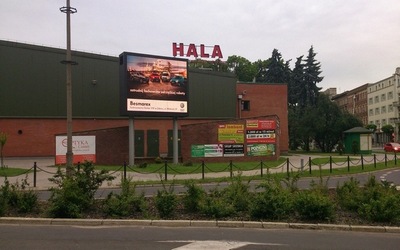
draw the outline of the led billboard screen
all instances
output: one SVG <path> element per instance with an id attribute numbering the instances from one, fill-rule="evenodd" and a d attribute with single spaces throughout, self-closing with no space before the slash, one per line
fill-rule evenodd
<path id="1" fill-rule="evenodd" d="M 185 59 L 181 59 L 141 54 L 124 52 L 120 56 L 120 111 L 121 115 L 132 116 L 188 116 L 188 89 L 189 85 L 188 76 L 188 61 Z"/>

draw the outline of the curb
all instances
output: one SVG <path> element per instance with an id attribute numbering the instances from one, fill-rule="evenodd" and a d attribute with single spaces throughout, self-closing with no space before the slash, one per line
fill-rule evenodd
<path id="1" fill-rule="evenodd" d="M 153 220 L 107 219 L 72 219 L 50 218 L 0 217 L 0 224 L 7 225 L 7 224 L 20 225 L 43 225 L 66 226 L 147 226 L 170 227 L 209 227 L 232 228 L 243 228 L 266 229 L 295 229 L 318 230 L 333 230 L 342 231 L 365 232 L 388 233 L 393 233 L 400 234 L 400 227 L 382 226 L 343 225 L 327 224 L 286 223 L 278 222 L 237 221 L 197 220 Z"/>

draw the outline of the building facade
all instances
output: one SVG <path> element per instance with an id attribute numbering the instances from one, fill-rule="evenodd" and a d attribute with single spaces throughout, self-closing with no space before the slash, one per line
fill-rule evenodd
<path id="1" fill-rule="evenodd" d="M 66 50 L 5 41 L 0 41 L 0 73 L 1 77 L 0 92 L 0 131 L 8 133 L 8 140 L 3 152 L 5 157 L 37 157 L 55 155 L 55 136 L 66 134 L 66 65 L 59 63 L 64 60 Z M 101 160 L 106 163 L 120 163 L 128 159 L 128 118 L 120 115 L 119 105 L 120 101 L 119 88 L 119 58 L 76 51 L 72 51 L 72 58 L 79 63 L 72 68 L 73 135 L 98 135 L 102 144 L 96 146 L 102 155 Z M 179 131 L 183 125 L 212 122 L 258 116 L 276 115 L 280 122 L 279 152 L 288 152 L 287 89 L 287 84 L 238 83 L 234 74 L 188 68 L 189 90 L 188 116 L 177 119 Z M 171 149 L 173 122 L 173 117 L 140 117 L 135 117 L 135 157 L 147 158 L 172 155 Z"/>
<path id="2" fill-rule="evenodd" d="M 399 109 L 400 81 L 400 67 L 398 67 L 393 75 L 389 77 L 372 84 L 368 86 L 368 124 L 374 124 L 377 128 L 375 136 L 375 142 L 378 144 L 382 144 L 393 139 L 389 136 L 383 134 L 381 128 L 386 125 L 391 124 L 394 128 L 394 136 L 393 140 L 399 141 L 399 124 L 400 122 Z"/>
<path id="3" fill-rule="evenodd" d="M 332 99 L 342 110 L 354 115 L 356 117 L 362 122 L 365 127 L 368 123 L 368 100 L 367 95 L 368 97 L 367 91 L 369 84 L 365 84 L 361 86 L 349 91 L 344 92 L 340 94 L 333 96 Z"/>

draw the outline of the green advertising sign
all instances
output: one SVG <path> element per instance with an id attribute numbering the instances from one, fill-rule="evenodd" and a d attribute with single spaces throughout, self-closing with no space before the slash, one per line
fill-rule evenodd
<path id="1" fill-rule="evenodd" d="M 275 145 L 273 144 L 248 144 L 247 147 L 247 155 L 250 156 L 270 156 L 275 155 Z"/>
<path id="2" fill-rule="evenodd" d="M 204 145 L 191 145 L 191 156 L 194 157 L 204 157 L 205 155 Z"/>

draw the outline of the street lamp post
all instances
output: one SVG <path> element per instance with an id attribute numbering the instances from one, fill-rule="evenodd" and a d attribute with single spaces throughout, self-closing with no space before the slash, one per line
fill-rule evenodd
<path id="1" fill-rule="evenodd" d="M 73 163 L 72 140 L 72 90 L 71 69 L 72 65 L 78 64 L 76 62 L 72 61 L 71 56 L 71 42 L 70 13 L 74 14 L 78 11 L 74 8 L 70 7 L 70 0 L 66 0 L 66 7 L 61 7 L 60 10 L 61 12 L 66 13 L 67 19 L 66 18 L 67 41 L 66 60 L 61 62 L 66 64 L 66 88 L 67 110 L 67 141 L 66 164 L 66 170 L 67 176 L 72 175 L 73 169 Z"/>

